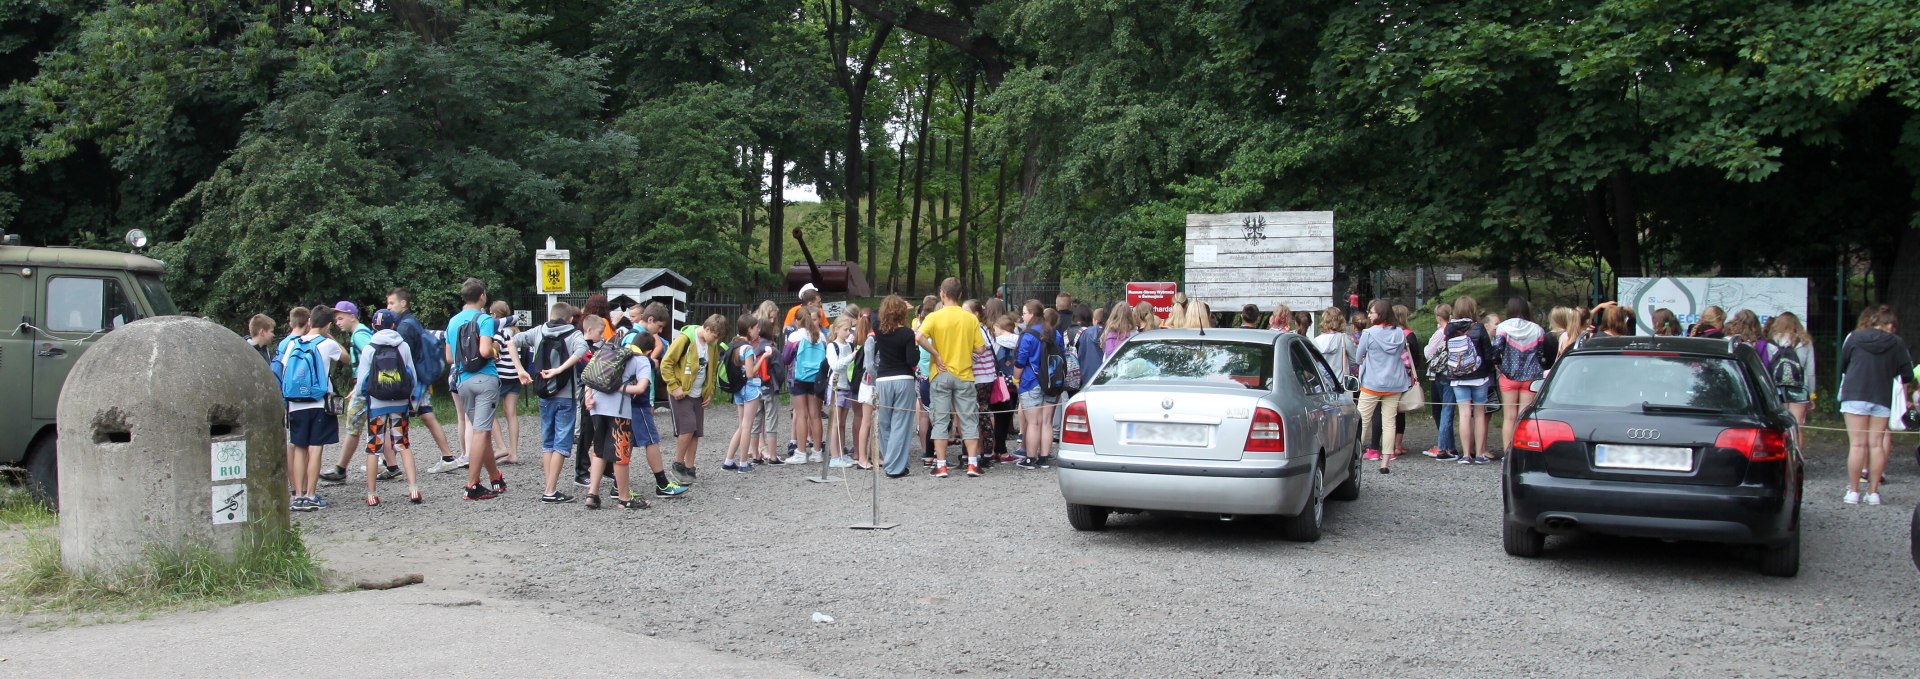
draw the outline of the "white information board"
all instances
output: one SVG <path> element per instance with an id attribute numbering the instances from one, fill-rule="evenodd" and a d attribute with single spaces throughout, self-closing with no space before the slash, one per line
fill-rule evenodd
<path id="1" fill-rule="evenodd" d="M 1188 215 L 1186 227 L 1184 291 L 1189 298 L 1205 302 L 1215 313 L 1236 313 L 1248 303 L 1268 312 L 1280 303 L 1298 310 L 1318 310 L 1334 303 L 1334 214 L 1328 211 L 1314 212 L 1273 212 Z"/>
<path id="2" fill-rule="evenodd" d="M 248 486 L 244 483 L 213 486 L 211 492 L 211 517 L 213 525 L 247 522 Z"/>
<path id="3" fill-rule="evenodd" d="M 1710 306 L 1720 306 L 1729 318 L 1742 309 L 1751 309 L 1763 323 L 1775 315 L 1790 311 L 1797 315 L 1804 326 L 1808 319 L 1807 280 L 1803 278 L 1623 278 L 1617 279 L 1622 303 L 1632 305 L 1636 315 L 1637 334 L 1653 334 L 1651 322 L 1654 311 L 1661 308 L 1669 309 L 1677 316 L 1684 329 L 1698 320 L 1700 312 Z"/>
<path id="4" fill-rule="evenodd" d="M 216 441 L 211 445 L 211 481 L 243 480 L 247 477 L 246 464 L 246 440 Z"/>

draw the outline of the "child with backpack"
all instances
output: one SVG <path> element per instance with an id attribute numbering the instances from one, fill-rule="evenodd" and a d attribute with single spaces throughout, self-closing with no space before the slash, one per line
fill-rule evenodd
<path id="1" fill-rule="evenodd" d="M 364 354 L 368 351 L 375 331 L 359 321 L 359 307 L 350 301 L 341 301 L 332 306 L 335 311 L 333 327 L 338 332 L 346 334 L 350 341 L 344 345 L 348 365 L 356 367 L 362 362 Z M 362 432 L 366 430 L 369 416 L 365 408 L 365 403 L 358 399 L 348 399 L 346 406 L 346 427 L 347 435 L 338 462 L 319 476 L 321 482 L 333 485 L 344 483 L 347 467 L 362 441 Z M 389 460 L 382 471 L 379 467 L 369 467 L 378 470 L 379 480 L 389 480 L 400 475 L 400 469 Z"/>
<path id="2" fill-rule="evenodd" d="M 1531 306 L 1526 300 L 1514 296 L 1506 305 L 1506 318 L 1497 325 L 1495 331 L 1495 353 L 1498 357 L 1496 375 L 1503 409 L 1507 414 L 1503 419 L 1502 438 L 1503 448 L 1511 445 L 1519 418 L 1518 414 L 1530 407 L 1536 397 L 1530 386 L 1534 381 L 1545 378 L 1545 366 L 1551 363 L 1555 347 L 1542 327 L 1531 321 Z"/>
<path id="3" fill-rule="evenodd" d="M 778 396 L 784 371 L 779 362 L 779 329 L 772 318 L 757 314 L 759 335 L 755 345 L 756 356 L 761 358 L 761 373 L 762 385 L 758 408 L 760 416 L 751 428 L 750 439 L 758 442 L 751 447 L 758 464 L 778 465 L 784 463 L 778 452 L 777 426 L 779 419 Z"/>
<path id="4" fill-rule="evenodd" d="M 591 449 L 595 434 L 591 417 L 585 408 L 584 386 L 576 384 L 577 404 L 575 427 L 575 484 L 585 489 L 590 483 Z M 605 318 L 595 314 L 578 314 L 574 324 L 581 333 L 587 348 L 587 356 L 576 367 L 576 372 L 583 372 L 591 358 L 602 350 L 610 346 L 610 341 L 603 338 L 608 324 Z"/>
<path id="5" fill-rule="evenodd" d="M 496 418 L 505 422 L 504 437 L 499 436 L 501 429 L 495 429 L 495 450 L 505 449 L 505 453 L 499 461 L 503 464 L 516 464 L 519 438 L 518 399 L 523 390 L 512 353 L 506 349 L 517 331 L 511 307 L 504 301 L 496 300 L 489 306 L 489 315 L 494 318 L 496 327 L 495 344 L 500 350 L 495 360 L 501 386 L 500 405 Z"/>
<path id="6" fill-rule="evenodd" d="M 738 320 L 736 337 L 726 359 L 730 366 L 737 368 L 745 377 L 745 382 L 732 397 L 738 414 L 738 425 L 727 446 L 721 469 L 745 474 L 753 471 L 755 465 L 752 459 L 760 427 L 761 418 L 760 413 L 765 357 L 759 354 L 761 320 L 751 314 L 742 314 Z"/>
<path id="7" fill-rule="evenodd" d="M 540 501 L 550 504 L 570 502 L 573 498 L 557 490 L 565 459 L 572 455 L 577 414 L 575 401 L 576 367 L 587 356 L 587 343 L 582 334 L 569 321 L 573 314 L 572 306 L 560 301 L 550 308 L 549 320 L 543 325 L 515 334 L 508 343 L 508 355 L 518 382 L 539 400 L 541 451 L 544 491 Z M 531 357 L 531 365 L 522 357 Z"/>
<path id="8" fill-rule="evenodd" d="M 1454 318 L 1440 331 L 1445 337 L 1443 347 L 1430 365 L 1430 373 L 1444 375 L 1450 382 L 1458 418 L 1454 432 L 1460 455 L 1457 464 L 1489 464 L 1492 460 L 1486 449 L 1487 408 L 1495 369 L 1493 348 L 1485 326 L 1478 320 L 1480 314 L 1476 299 L 1461 295 L 1452 305 Z"/>
<path id="9" fill-rule="evenodd" d="M 361 408 L 367 413 L 365 470 L 367 479 L 366 505 L 371 507 L 381 504 L 376 489 L 376 458 L 399 459 L 408 485 L 408 501 L 417 505 L 423 501 L 417 483 L 415 464 L 410 448 L 408 412 L 418 378 L 411 349 L 396 330 L 400 318 L 390 310 L 380 309 L 373 316 L 373 334 L 357 365 L 353 399 L 364 403 Z"/>
<path id="10" fill-rule="evenodd" d="M 306 309 L 296 308 L 289 313 L 292 331 L 279 358 L 281 392 L 287 403 L 289 441 L 292 447 L 287 471 L 294 495 L 290 507 L 291 511 L 312 512 L 330 505 L 317 494 L 319 463 L 325 446 L 339 443 L 339 423 L 330 398 L 334 394 L 329 376 L 335 364 L 345 356 L 341 345 L 325 335 L 323 329 L 332 323 L 332 309 L 323 307 L 318 317 Z"/>
<path id="11" fill-rule="evenodd" d="M 724 316 L 716 314 L 709 317 L 704 324 L 691 332 L 677 333 L 665 353 L 661 368 L 661 380 L 667 385 L 676 431 L 676 469 L 683 470 L 684 478 L 679 483 L 685 485 L 697 478 L 696 463 L 698 441 L 704 434 L 704 409 L 719 391 L 719 372 L 724 351 L 720 346 L 722 338 L 726 336 L 729 323 Z"/>
<path id="12" fill-rule="evenodd" d="M 1026 455 L 1016 463 L 1021 469 L 1047 469 L 1051 467 L 1052 423 L 1052 410 L 1058 399 L 1064 376 L 1057 380 L 1053 379 L 1055 373 L 1064 373 L 1064 366 L 1060 364 L 1062 338 L 1056 328 L 1058 321 L 1057 313 L 1031 298 L 1025 303 L 1021 321 L 1023 326 L 1014 363 L 1014 373 L 1019 385 L 1019 413 Z"/>
<path id="13" fill-rule="evenodd" d="M 634 397 L 647 394 L 652 377 L 650 363 L 637 355 L 629 344 L 608 343 L 594 358 L 583 375 L 585 386 L 585 405 L 593 420 L 594 439 L 586 508 L 593 511 L 601 508 L 599 488 L 611 464 L 618 505 L 628 509 L 647 509 L 651 504 L 631 491 L 629 474 L 632 450 L 636 442 Z M 651 416 L 644 420 L 648 426 L 639 433 L 645 436 L 651 431 Z M 657 444 L 657 433 L 649 437 Z M 645 445 L 646 439 L 637 442 Z"/>
<path id="14" fill-rule="evenodd" d="M 1812 403 L 1812 385 L 1816 384 L 1813 339 L 1794 312 L 1782 312 L 1766 321 L 1763 333 L 1771 344 L 1762 357 L 1780 390 L 1781 398 L 1800 426 L 1804 428 Z M 1795 434 L 1797 442 L 1801 432 L 1796 428 Z"/>
<path id="15" fill-rule="evenodd" d="M 826 385 L 823 390 L 829 413 L 828 447 L 831 451 L 830 467 L 841 468 L 854 466 L 850 456 L 851 446 L 847 445 L 846 428 L 854 411 L 853 392 L 848 373 L 858 354 L 854 348 L 851 339 L 852 327 L 850 314 L 844 314 L 832 322 L 827 335 L 826 353 L 827 373 L 820 378 Z M 849 306 L 849 312 L 857 311 L 857 307 Z"/>
<path id="16" fill-rule="evenodd" d="M 447 329 L 449 341 L 447 351 L 465 423 L 465 446 L 470 458 L 466 491 L 467 500 L 484 500 L 496 498 L 505 492 L 506 483 L 495 462 L 491 438 L 501 387 L 495 362 L 499 350 L 494 341 L 497 332 L 495 319 L 485 312 L 487 297 L 485 283 L 476 278 L 468 278 L 460 288 L 464 309 L 450 320 Z M 481 485 L 482 473 L 490 480 L 490 485 Z"/>
<path id="17" fill-rule="evenodd" d="M 667 307 L 659 303 L 651 303 L 635 318 L 634 308 L 628 308 L 628 318 L 633 321 L 633 331 L 623 339 L 634 352 L 636 361 L 646 361 L 649 378 L 646 391 L 633 397 L 633 447 L 643 449 L 656 485 L 655 497 L 667 498 L 678 497 L 687 492 L 687 488 L 667 476 L 653 409 L 658 400 L 659 358 L 664 355 L 667 343 L 660 340 L 672 316 Z"/>
<path id="18" fill-rule="evenodd" d="M 784 462 L 790 464 L 821 461 L 821 453 L 826 447 L 820 421 L 823 397 L 830 386 L 829 376 L 822 374 L 826 355 L 826 340 L 820 326 L 818 314 L 812 306 L 800 306 L 795 316 L 796 329 L 785 339 L 792 348 L 792 387 L 791 398 L 793 414 L 794 439 L 799 447 Z"/>

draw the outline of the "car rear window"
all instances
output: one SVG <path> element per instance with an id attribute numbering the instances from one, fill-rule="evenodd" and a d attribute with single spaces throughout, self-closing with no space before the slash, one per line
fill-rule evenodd
<path id="1" fill-rule="evenodd" d="M 1543 405 L 1554 407 L 1617 410 L 1640 410 L 1644 404 L 1709 409 L 1719 411 L 1742 411 L 1750 408 L 1752 401 L 1739 362 L 1730 359 L 1688 356 L 1637 354 L 1574 354 L 1555 365 L 1548 390 L 1541 395 Z"/>
<path id="2" fill-rule="evenodd" d="M 1249 389 L 1271 389 L 1274 366 L 1274 347 L 1270 344 L 1200 340 L 1151 340 L 1129 342 L 1113 357 L 1107 361 L 1092 383 L 1098 385 L 1161 381 L 1193 381 L 1236 385 Z"/>

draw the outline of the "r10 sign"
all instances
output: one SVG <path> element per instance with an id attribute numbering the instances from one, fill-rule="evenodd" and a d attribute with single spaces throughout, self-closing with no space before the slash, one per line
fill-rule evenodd
<path id="1" fill-rule="evenodd" d="M 247 477 L 246 468 L 246 440 L 239 441 L 218 441 L 213 443 L 211 449 L 211 481 L 243 480 Z"/>

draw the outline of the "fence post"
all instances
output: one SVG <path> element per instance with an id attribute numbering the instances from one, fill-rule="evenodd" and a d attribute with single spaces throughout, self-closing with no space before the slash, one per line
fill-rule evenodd
<path id="1" fill-rule="evenodd" d="M 1836 339 L 1834 359 L 1827 365 L 1839 366 L 1839 358 L 1844 346 L 1845 333 L 1847 270 L 1843 259 L 1836 271 L 1837 284 L 1835 297 L 1836 307 L 1834 314 L 1836 331 Z M 1838 381 L 1836 376 L 1836 398 Z"/>

